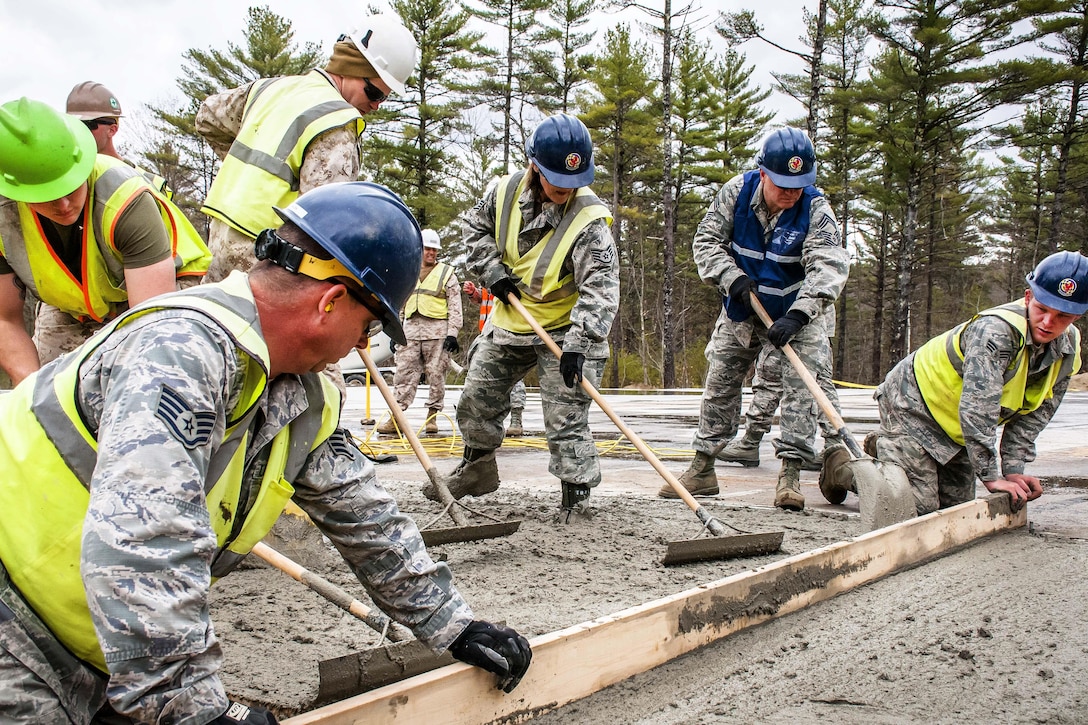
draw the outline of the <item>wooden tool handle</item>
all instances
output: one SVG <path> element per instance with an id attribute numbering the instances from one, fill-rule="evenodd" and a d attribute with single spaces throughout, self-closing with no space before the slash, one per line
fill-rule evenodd
<path id="1" fill-rule="evenodd" d="M 258 542 L 252 549 L 252 553 L 277 569 L 287 574 L 347 612 L 358 618 L 379 633 L 384 633 L 393 643 L 412 639 L 411 632 L 401 625 L 394 622 L 384 615 L 371 609 L 341 588 L 314 573 L 262 542 Z"/>
<path id="2" fill-rule="evenodd" d="M 423 466 L 429 479 L 436 489 L 443 505 L 447 507 L 451 517 L 458 526 L 466 526 L 466 521 L 456 505 L 448 488 L 440 478 L 428 455 L 422 446 L 417 436 L 410 426 L 394 395 L 381 375 L 368 352 L 360 348 L 355 348 L 368 370 L 373 381 L 379 389 L 402 434 L 407 438 L 416 456 Z"/>
<path id="3" fill-rule="evenodd" d="M 629 428 L 588 380 L 583 376 L 581 386 L 652 466 L 673 489 L 677 494 L 699 517 L 715 535 L 721 535 L 725 530 L 722 524 L 706 514 L 702 507 L 679 481 L 664 466 L 642 439 Z M 548 333 L 544 330 L 513 293 L 508 293 L 507 302 L 514 307 L 556 357 L 562 358 L 562 351 Z"/>
<path id="4" fill-rule="evenodd" d="M 782 350 L 816 401 L 821 410 L 837 431 L 845 428 L 845 423 L 837 410 L 825 393 L 820 387 L 818 382 L 808 369 L 792 347 L 787 343 L 782 346 Z M 750 294 L 751 306 L 768 330 L 774 323 L 754 292 Z"/>

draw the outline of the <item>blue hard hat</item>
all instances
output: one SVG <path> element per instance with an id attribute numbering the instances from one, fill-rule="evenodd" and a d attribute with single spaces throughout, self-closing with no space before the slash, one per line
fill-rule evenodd
<path id="1" fill-rule="evenodd" d="M 756 159 L 757 164 L 770 178 L 777 187 L 789 189 L 802 188 L 816 183 L 816 156 L 814 147 L 807 134 L 797 128 L 786 127 L 772 132 L 765 137 Z"/>
<path id="2" fill-rule="evenodd" d="M 402 344 L 406 341 L 398 315 L 416 286 L 422 263 L 422 237 L 419 224 L 402 200 L 386 187 L 370 182 L 339 182 L 318 187 L 300 196 L 286 208 L 273 210 L 284 220 L 292 222 L 343 265 L 363 288 L 378 301 L 381 310 L 376 310 L 388 335 Z"/>
<path id="3" fill-rule="evenodd" d="M 1026 277 L 1033 297 L 1045 306 L 1067 314 L 1081 315 L 1088 311 L 1088 258 L 1076 252 L 1062 251 L 1050 255 L 1040 262 Z"/>
<path id="4" fill-rule="evenodd" d="M 581 120 L 574 116 L 563 113 L 559 113 L 546 118 L 540 123 L 526 142 L 525 149 L 529 160 L 535 163 L 547 181 L 555 187 L 568 189 L 585 187 L 594 181 L 593 149 L 589 131 Z"/>

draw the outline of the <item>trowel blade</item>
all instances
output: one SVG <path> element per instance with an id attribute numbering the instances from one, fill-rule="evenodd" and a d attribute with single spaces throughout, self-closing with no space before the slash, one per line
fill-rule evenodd
<path id="1" fill-rule="evenodd" d="M 456 662 L 450 654 L 436 655 L 419 641 L 407 641 L 379 647 L 319 662 L 319 691 L 313 707 L 318 707 L 387 685 Z"/>

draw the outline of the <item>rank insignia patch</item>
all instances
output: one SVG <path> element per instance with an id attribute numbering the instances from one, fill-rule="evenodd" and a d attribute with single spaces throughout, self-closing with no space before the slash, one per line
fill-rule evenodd
<path id="1" fill-rule="evenodd" d="M 214 412 L 194 412 L 185 399 L 173 389 L 164 385 L 161 390 L 156 416 L 165 423 L 173 436 L 177 440 L 188 450 L 208 443 L 216 418 Z"/>

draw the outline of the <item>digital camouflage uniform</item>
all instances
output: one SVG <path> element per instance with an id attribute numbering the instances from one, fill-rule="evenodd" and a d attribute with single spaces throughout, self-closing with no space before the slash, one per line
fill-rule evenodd
<path id="1" fill-rule="evenodd" d="M 822 316 L 828 314 L 845 284 L 849 269 L 849 257 L 840 242 L 839 228 L 832 209 L 824 197 L 818 196 L 811 201 L 809 232 L 803 242 L 802 261 L 807 273 L 792 308 L 804 312 L 810 319 L 789 343 L 824 389 L 834 393 L 831 377 L 831 350 Z M 693 444 L 694 450 L 710 455 L 721 442 L 730 440 L 738 430 L 743 380 L 762 347 L 772 347 L 764 328 L 755 315 L 743 322 L 730 321 L 723 306 L 705 353 L 710 365 L 702 398 L 699 427 Z M 735 205 L 745 178 L 740 174 L 722 186 L 699 225 L 693 243 L 693 254 L 700 277 L 726 296 L 731 284 L 742 274 L 731 253 Z M 817 414 L 816 403 L 791 365 L 783 365 L 783 394 L 780 417 L 781 437 L 774 442 L 778 458 L 811 459 Z M 758 219 L 768 237 L 778 217 L 768 217 L 760 185 L 751 198 Z M 838 407 L 837 395 L 832 395 L 832 402 Z"/>
<path id="2" fill-rule="evenodd" d="M 752 398 L 744 415 L 746 432 L 762 437 L 771 431 L 774 413 L 779 407 L 783 393 L 783 370 L 792 366 L 781 350 L 771 347 L 763 347 L 755 360 L 755 370 L 752 382 Z M 818 414 L 818 422 L 825 439 L 837 437 L 837 432 L 824 415 Z M 830 378 L 819 380 L 821 387 L 831 400 L 837 400 L 837 393 Z M 827 314 L 820 316 L 819 322 L 827 328 L 834 328 L 834 307 L 830 307 Z M 808 440 L 809 447 L 813 446 L 815 440 Z"/>
<path id="3" fill-rule="evenodd" d="M 448 315 L 446 319 L 429 318 L 417 312 L 402 321 L 407 344 L 396 346 L 395 359 L 394 394 L 401 409 L 407 409 L 414 400 L 422 375 L 426 373 L 429 390 L 426 406 L 428 410 L 442 410 L 444 405 L 445 380 L 450 361 L 450 353 L 443 349 L 443 344 L 447 336 L 457 336 L 463 322 L 463 312 L 460 284 L 455 273 L 451 273 L 445 287 Z M 425 268 L 420 274 L 421 280 L 434 268 Z"/>
<path id="4" fill-rule="evenodd" d="M 299 193 L 303 194 L 314 188 L 331 183 L 358 180 L 360 168 L 360 152 L 359 141 L 351 127 L 339 127 L 318 135 L 307 148 L 299 173 Z M 224 158 L 240 129 L 244 109 L 252 83 L 241 87 L 210 96 L 204 101 L 197 115 L 196 127 L 220 158 Z M 256 261 L 254 254 L 254 239 L 216 218 L 210 220 L 208 245 L 214 257 L 205 279 L 208 283 L 222 280 L 233 270 L 248 271 Z"/>
<path id="5" fill-rule="evenodd" d="M 559 361 L 535 334 L 517 334 L 497 327 L 491 322 L 479 336 L 458 406 L 457 419 L 466 447 L 488 451 L 499 448 L 504 438 L 503 422 L 510 409 L 510 390 L 534 367 L 538 370 L 545 428 L 550 454 L 549 472 L 564 482 L 594 486 L 602 480 L 596 449 L 588 424 L 590 398 L 580 386 L 567 387 L 559 371 Z M 588 383 L 598 386 L 609 351 L 607 338 L 619 304 L 618 264 L 615 247 L 607 223 L 599 218 L 584 227 L 564 264 L 564 272 L 573 271 L 578 297 L 570 314 L 571 325 L 548 332 L 563 351 L 585 354 L 583 374 Z M 495 240 L 497 183 L 492 183 L 482 200 L 463 216 L 464 241 L 469 251 L 466 270 L 486 287 L 511 274 L 501 261 L 501 253 Z M 531 186 L 517 199 L 523 219 L 518 238 L 519 253 L 527 253 L 547 231 L 559 226 L 564 210 L 552 202 L 537 203 Z"/>
<path id="6" fill-rule="evenodd" d="M 83 579 L 100 646 L 112 673 L 107 680 L 98 670 L 73 658 L 30 611 L 2 575 L 0 580 L 0 720 L 86 723 L 107 700 L 118 713 L 139 722 L 208 722 L 228 706 L 218 674 L 223 657 L 207 607 L 211 563 L 218 550 L 205 502 L 209 459 L 221 444 L 227 414 L 242 394 L 244 356 L 230 335 L 207 317 L 188 309 L 158 310 L 119 330 L 82 365 L 76 402 L 88 426 L 97 432 L 98 448 L 82 542 Z M 448 567 L 429 558 L 415 523 L 400 512 L 392 496 L 377 482 L 373 464 L 356 449 L 348 432 L 339 429 L 310 453 L 300 474 L 293 479 L 293 499 L 333 543 L 378 605 L 437 652 L 449 646 L 474 617 L 454 585 Z M 251 486 L 263 476 L 271 439 L 309 406 L 301 376 L 282 375 L 269 382 L 249 431 L 246 478 Z M 175 407 L 164 411 L 162 393 L 167 382 L 203 426 L 204 434 L 185 441 L 167 421 L 178 420 Z M 148 577 L 133 577 L 133 572 L 150 572 Z"/>
<path id="7" fill-rule="evenodd" d="M 915 352 L 898 363 L 875 392 L 881 420 L 876 443 L 877 458 L 903 466 L 911 483 L 919 516 L 974 499 L 977 480 L 992 481 L 1024 472 L 1026 464 L 1035 459 L 1035 441 L 1061 403 L 1071 378 L 1067 376 L 1054 383 L 1053 395 L 1034 411 L 1017 415 L 1004 424 L 999 445 L 996 434 L 999 421 L 1010 413 L 1000 406 L 1004 369 L 1020 348 L 1018 335 L 1008 323 L 995 316 L 981 316 L 967 325 L 961 338 L 964 353 L 963 390 L 959 405 L 959 418 L 966 446 L 953 441 L 929 413 L 914 373 Z M 1029 343 L 1029 379 L 1047 370 L 1059 355 L 1073 355 L 1075 332 L 1072 328 L 1045 346 Z"/>

